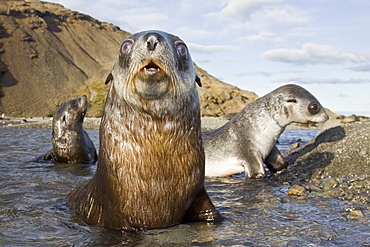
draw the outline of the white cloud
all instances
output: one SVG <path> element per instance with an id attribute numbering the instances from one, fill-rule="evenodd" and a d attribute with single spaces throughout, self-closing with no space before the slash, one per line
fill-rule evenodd
<path id="1" fill-rule="evenodd" d="M 163 27 L 166 27 L 169 20 L 168 16 L 161 13 L 156 8 L 152 7 L 142 7 L 138 8 L 134 8 L 126 10 L 121 11 L 120 14 L 116 19 L 120 22 L 129 23 L 133 26 L 130 27 L 136 30 L 133 31 L 137 32 L 143 30 L 155 29 L 159 29 L 163 30 Z M 120 25 L 124 30 L 126 29 Z"/>
<path id="2" fill-rule="evenodd" d="M 283 35 L 284 36 L 279 36 L 271 32 L 264 31 L 253 35 L 250 35 L 246 37 L 241 39 L 241 40 L 245 40 L 249 42 L 255 43 L 268 42 L 282 43 L 286 41 L 287 39 L 287 37 Z"/>
<path id="3" fill-rule="evenodd" d="M 370 83 L 370 80 L 360 79 L 353 79 L 355 78 L 347 79 L 327 78 L 309 78 L 297 77 L 293 77 L 291 78 L 281 79 L 275 80 L 272 82 L 284 83 L 288 83 L 307 84 L 361 84 Z"/>
<path id="4" fill-rule="evenodd" d="M 193 60 L 198 66 L 200 64 L 204 64 L 211 63 L 211 60 L 207 59 L 197 59 L 195 62 L 194 60 L 193 58 Z"/>
<path id="5" fill-rule="evenodd" d="M 261 32 L 255 35 L 252 35 L 246 38 L 248 41 L 253 42 L 267 41 L 272 39 L 274 38 L 274 34 L 270 32 Z"/>
<path id="6" fill-rule="evenodd" d="M 239 77 L 248 76 L 262 76 L 269 77 L 275 74 L 274 72 L 257 71 L 252 71 L 250 72 L 242 72 L 235 75 L 235 76 Z"/>
<path id="7" fill-rule="evenodd" d="M 205 37 L 210 37 L 211 35 L 211 34 L 208 30 L 196 29 L 191 27 L 185 26 L 181 26 L 177 28 L 176 29 L 175 34 L 178 35 L 182 34 L 181 35 L 180 38 L 184 40 L 185 42 L 188 40 L 193 39 L 202 39 Z"/>
<path id="8" fill-rule="evenodd" d="M 370 64 L 366 64 L 364 65 L 351 67 L 347 68 L 349 70 L 359 72 L 370 72 Z"/>
<path id="9" fill-rule="evenodd" d="M 249 72 L 242 72 L 234 75 L 238 77 L 247 76 L 260 76 L 269 77 L 274 75 L 290 73 L 302 73 L 302 71 L 279 71 L 275 72 L 261 71 L 253 71 Z"/>
<path id="10" fill-rule="evenodd" d="M 247 0 L 249 1 L 243 0 L 229 0 L 226 5 L 219 13 L 219 15 L 230 18 L 235 18 L 241 20 L 245 20 L 249 19 L 252 14 L 256 11 L 266 6 L 277 3 L 283 1 L 281 0 Z"/>
<path id="11" fill-rule="evenodd" d="M 277 49 L 270 50 L 263 53 L 262 57 L 266 60 L 303 65 L 312 64 L 310 65 L 323 64 L 351 64 L 364 62 L 369 61 L 369 57 L 365 56 L 358 55 L 354 53 L 346 52 L 341 51 L 330 46 L 319 45 L 312 43 L 303 44 L 301 49 L 289 49 L 285 48 Z"/>
<path id="12" fill-rule="evenodd" d="M 278 5 L 276 6 L 269 6 L 257 11 L 251 15 L 251 20 L 253 24 L 259 27 L 266 27 L 268 28 L 284 26 L 291 26 L 291 25 L 295 26 L 303 24 L 309 21 L 310 19 L 304 11 L 296 7 L 288 5 Z"/>
<path id="13" fill-rule="evenodd" d="M 190 51 L 192 52 L 207 53 L 213 53 L 223 51 L 236 51 L 240 48 L 235 46 L 216 45 L 209 45 L 211 46 L 202 45 L 191 43 L 187 43 L 187 47 L 188 46 Z"/>
<path id="14" fill-rule="evenodd" d="M 306 12 L 294 6 L 286 4 L 282 4 L 283 0 L 230 0 L 228 1 L 224 1 L 224 7 L 216 11 L 203 15 L 207 18 L 212 20 L 218 26 L 226 28 L 226 30 L 233 30 L 237 32 L 242 32 L 244 33 L 250 31 L 268 32 L 270 30 L 288 26 L 292 27 L 296 27 L 304 23 L 307 23 L 310 18 L 308 17 Z"/>

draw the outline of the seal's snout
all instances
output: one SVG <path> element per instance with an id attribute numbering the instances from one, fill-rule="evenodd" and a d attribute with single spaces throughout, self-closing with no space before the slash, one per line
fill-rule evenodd
<path id="1" fill-rule="evenodd" d="M 156 49 L 157 45 L 160 41 L 159 40 L 158 34 L 152 33 L 153 34 L 149 34 L 149 36 L 147 38 L 147 46 L 150 52 L 152 52 Z"/>

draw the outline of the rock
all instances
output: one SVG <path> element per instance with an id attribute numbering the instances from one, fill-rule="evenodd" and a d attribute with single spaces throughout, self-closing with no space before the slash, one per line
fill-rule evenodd
<path id="1" fill-rule="evenodd" d="M 370 121 L 357 121 L 325 130 L 313 140 L 304 146 L 293 151 L 285 157 L 290 164 L 288 170 L 274 177 L 280 181 L 286 181 L 293 184 L 299 183 L 302 187 L 306 187 L 312 192 L 312 196 L 320 198 L 336 198 L 350 205 L 361 205 L 366 210 L 370 210 L 370 161 L 369 157 L 370 151 Z"/>
<path id="2" fill-rule="evenodd" d="M 356 120 L 359 121 L 364 121 L 369 120 L 369 117 L 363 116 L 356 116 Z"/>
<path id="3" fill-rule="evenodd" d="M 322 190 L 324 191 L 328 191 L 333 188 L 337 187 L 339 185 L 338 181 L 334 178 L 327 178 L 329 179 L 324 179 L 321 184 Z"/>
<path id="4" fill-rule="evenodd" d="M 365 216 L 362 211 L 363 210 L 354 210 L 350 212 L 347 217 L 349 219 L 360 219 L 365 217 Z"/>
<path id="5" fill-rule="evenodd" d="M 291 145 L 291 150 L 297 149 L 300 145 L 300 144 L 299 140 L 298 142 L 296 142 L 292 144 Z"/>
<path id="6" fill-rule="evenodd" d="M 289 194 L 287 195 L 299 196 L 303 196 L 307 194 L 305 191 L 305 188 L 299 185 L 293 185 L 293 186 L 289 188 L 287 193 Z"/>
<path id="7" fill-rule="evenodd" d="M 322 192 L 323 191 L 320 187 L 313 185 L 309 185 L 309 190 L 312 192 Z"/>
<path id="8" fill-rule="evenodd" d="M 349 123 L 357 121 L 357 117 L 354 115 L 350 115 L 352 116 L 344 117 L 341 122 L 342 123 Z"/>
<path id="9" fill-rule="evenodd" d="M 317 197 L 324 198 L 331 198 L 340 196 L 342 192 L 341 190 L 337 188 L 334 188 L 328 191 L 324 191 L 321 193 L 317 195 Z"/>

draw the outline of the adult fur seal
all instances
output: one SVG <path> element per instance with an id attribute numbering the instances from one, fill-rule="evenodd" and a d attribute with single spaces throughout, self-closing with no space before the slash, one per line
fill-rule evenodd
<path id="1" fill-rule="evenodd" d="M 53 129 L 52 134 L 52 141 L 53 149 L 47 153 L 41 158 L 44 160 L 52 160 L 53 162 L 64 163 L 84 163 L 89 164 L 97 162 L 97 153 L 94 145 L 83 127 L 83 123 L 86 112 L 87 111 L 88 103 L 87 97 L 84 95 L 82 96 L 64 103 L 54 114 L 52 126 Z"/>
<path id="2" fill-rule="evenodd" d="M 135 230 L 167 227 L 185 221 L 212 221 L 220 217 L 209 198 L 204 188 L 204 153 L 201 135 L 199 99 L 195 83 L 198 79 L 188 50 L 184 42 L 176 36 L 160 31 L 145 31 L 131 36 L 124 40 L 114 67 L 106 82 L 111 82 L 100 127 L 100 146 L 97 170 L 93 178 L 80 185 L 67 196 L 73 214 L 89 224 L 101 225 L 111 228 L 122 228 L 128 230 Z"/>
<path id="3" fill-rule="evenodd" d="M 297 123 L 320 122 L 326 121 L 328 117 L 324 109 L 315 97 L 302 87 L 295 85 L 285 85 L 275 90 L 261 98 L 249 104 L 240 112 L 224 125 L 216 130 L 204 132 L 203 136 L 206 158 L 206 176 L 225 176 L 245 172 L 246 178 L 264 178 L 266 175 L 263 164 L 265 163 L 270 170 L 280 170 L 286 167 L 287 163 L 275 145 L 277 140 L 287 125 L 294 122 Z"/>

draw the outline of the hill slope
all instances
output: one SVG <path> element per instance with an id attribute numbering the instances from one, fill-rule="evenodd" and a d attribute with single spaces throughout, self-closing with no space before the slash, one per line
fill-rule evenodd
<path id="1" fill-rule="evenodd" d="M 0 0 L 0 114 L 4 113 L 11 116 L 45 116 L 50 115 L 63 103 L 82 94 L 88 95 L 91 104 L 88 114 L 92 116 L 100 116 L 108 87 L 103 83 L 113 65 L 121 43 L 128 33 L 111 24 L 101 22 L 87 15 L 69 10 L 58 4 L 43 2 L 36 0 L 15 0 L 11 1 Z M 204 86 L 199 89 L 201 101 L 202 114 L 221 114 L 237 112 L 250 102 L 258 97 L 253 93 L 244 91 L 215 79 L 206 72 L 197 67 L 197 72 L 201 79 Z"/>

